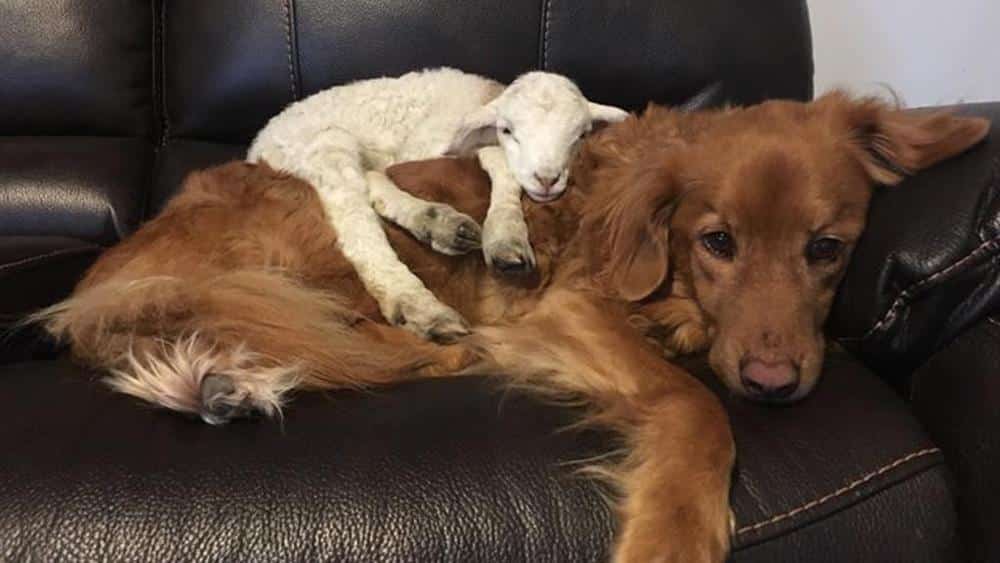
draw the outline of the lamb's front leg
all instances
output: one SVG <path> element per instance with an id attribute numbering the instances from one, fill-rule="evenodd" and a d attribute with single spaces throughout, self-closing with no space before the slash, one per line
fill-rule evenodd
<path id="1" fill-rule="evenodd" d="M 522 189 L 508 168 L 506 157 L 501 147 L 491 146 L 480 149 L 477 154 L 481 166 L 491 178 L 491 191 L 490 204 L 483 227 L 482 245 L 486 262 L 492 268 L 504 273 L 530 273 L 536 268 L 535 257 L 530 242 L 521 202 Z"/>
<path id="2" fill-rule="evenodd" d="M 371 205 L 380 216 L 405 229 L 418 239 L 430 245 L 435 251 L 448 255 L 460 255 L 480 247 L 482 234 L 481 228 L 475 220 L 446 204 L 425 201 L 401 190 L 392 180 L 380 171 L 368 171 L 366 175 Z"/>
<path id="3" fill-rule="evenodd" d="M 328 190 L 318 187 L 324 206 L 338 235 L 338 242 L 340 249 L 353 266 L 368 291 L 378 302 L 383 315 L 390 322 L 426 338 L 438 341 L 450 341 L 468 333 L 468 327 L 461 315 L 439 301 L 409 269 L 401 262 L 389 243 L 380 220 L 370 205 L 365 190 L 356 188 L 364 184 L 363 177 L 348 178 L 336 188 Z M 351 176 L 353 170 L 344 175 Z"/>
<path id="4" fill-rule="evenodd" d="M 383 316 L 390 322 L 425 338 L 440 341 L 449 341 L 469 333 L 467 324 L 457 312 L 439 301 L 401 261 L 389 243 L 381 221 L 369 202 L 368 189 L 357 143 L 349 134 L 336 130 L 330 130 L 316 136 L 308 146 L 292 155 L 265 142 L 255 146 L 250 155 L 251 160 L 262 160 L 305 179 L 314 187 L 337 235 L 340 250 L 352 265 L 366 289 L 378 303 Z"/>

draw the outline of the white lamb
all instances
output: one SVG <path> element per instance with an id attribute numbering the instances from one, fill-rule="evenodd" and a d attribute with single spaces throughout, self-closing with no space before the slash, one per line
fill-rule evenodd
<path id="1" fill-rule="evenodd" d="M 628 115 L 624 110 L 587 101 L 573 82 L 557 73 L 528 72 L 506 87 L 490 79 L 448 68 L 410 72 L 400 77 L 365 80 L 325 90 L 287 107 L 261 130 L 249 150 L 248 161 L 262 161 L 309 181 L 317 190 L 338 237 L 339 245 L 371 295 L 376 299 L 385 318 L 429 339 L 446 340 L 468 333 L 466 324 L 457 312 L 440 302 L 399 259 L 389 244 L 378 217 L 394 222 L 444 254 L 461 254 L 482 246 L 487 263 L 500 270 L 531 270 L 535 265 L 520 202 L 522 188 L 534 201 L 556 200 L 566 188 L 569 164 L 577 143 L 597 121 L 620 121 Z M 474 150 L 493 183 L 489 209 L 482 231 L 476 221 L 444 204 L 423 201 L 402 191 L 382 172 L 391 164 L 452 154 L 470 154 Z"/>

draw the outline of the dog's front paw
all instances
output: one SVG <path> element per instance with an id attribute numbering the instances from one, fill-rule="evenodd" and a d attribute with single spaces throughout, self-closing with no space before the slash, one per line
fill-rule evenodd
<path id="1" fill-rule="evenodd" d="M 491 217 L 485 221 L 483 236 L 483 251 L 487 265 L 493 270 L 505 275 L 521 275 L 533 273 L 536 268 L 536 259 L 529 240 L 527 227 L 522 218 L 508 217 Z"/>
<path id="2" fill-rule="evenodd" d="M 469 334 L 469 326 L 461 315 L 453 309 L 440 302 L 428 292 L 427 295 L 410 295 L 399 299 L 393 308 L 390 320 L 395 325 L 410 331 L 425 339 L 441 343 L 447 343 Z"/>
<path id="3" fill-rule="evenodd" d="M 436 251 L 448 255 L 461 255 L 481 247 L 482 241 L 482 230 L 478 223 L 470 217 L 445 204 L 432 204 L 423 209 L 416 218 L 413 231 L 416 237 L 428 244 Z"/>

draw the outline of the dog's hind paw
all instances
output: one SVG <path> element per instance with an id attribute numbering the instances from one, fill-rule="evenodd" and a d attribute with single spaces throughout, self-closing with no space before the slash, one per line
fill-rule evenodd
<path id="1" fill-rule="evenodd" d="M 252 415 L 254 411 L 247 396 L 239 391 L 233 379 L 228 375 L 212 373 L 205 376 L 201 383 L 201 408 L 200 415 L 203 421 L 212 425 L 220 425 L 225 424 L 236 418 L 244 418 Z"/>

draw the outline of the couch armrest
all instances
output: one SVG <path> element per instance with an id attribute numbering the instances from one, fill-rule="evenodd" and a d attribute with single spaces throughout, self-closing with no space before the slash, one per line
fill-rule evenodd
<path id="1" fill-rule="evenodd" d="M 1000 378 L 996 372 L 1000 361 L 1000 321 L 989 316 L 932 357 L 914 373 L 911 393 L 913 406 L 924 427 L 942 450 L 956 478 L 960 531 L 970 561 L 1000 561 L 1000 542 L 995 529 L 1000 520 L 1000 434 L 996 433 L 1000 425 Z"/>
<path id="2" fill-rule="evenodd" d="M 880 188 L 873 198 L 867 229 L 857 247 L 829 319 L 829 332 L 877 372 L 905 389 L 912 371 L 962 332 L 997 308 L 1000 298 L 998 258 L 1000 251 L 1000 137 L 995 128 L 983 143 L 966 153 L 921 173 L 895 188 Z M 996 124 L 1000 118 L 1000 103 L 958 106 L 955 113 L 985 116 Z"/>

